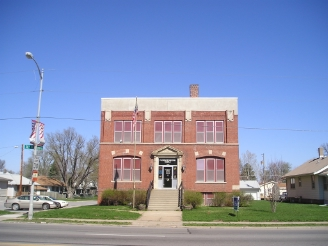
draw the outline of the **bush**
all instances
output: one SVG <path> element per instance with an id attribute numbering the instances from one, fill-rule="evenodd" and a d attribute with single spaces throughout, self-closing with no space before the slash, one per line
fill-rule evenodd
<path id="1" fill-rule="evenodd" d="M 211 205 L 220 207 L 224 206 L 231 207 L 233 206 L 233 201 L 232 201 L 234 196 L 239 196 L 239 205 L 240 207 L 244 207 L 249 206 L 251 201 L 253 201 L 253 197 L 250 195 L 246 195 L 242 192 L 235 192 L 231 193 L 221 192 L 216 192 L 218 193 L 214 193 L 213 204 Z"/>
<path id="2" fill-rule="evenodd" d="M 102 193 L 100 205 L 105 205 L 109 206 L 112 205 L 132 205 L 133 199 L 133 190 L 117 190 L 107 189 Z M 135 193 L 135 204 L 136 208 L 139 204 L 145 204 L 146 200 L 146 191 L 141 190 L 137 190 Z"/>
<path id="3" fill-rule="evenodd" d="M 218 193 L 214 193 L 214 197 L 213 199 L 212 206 L 216 206 L 221 207 L 225 206 L 227 197 L 227 193 L 225 192 L 216 192 Z"/>
<path id="4" fill-rule="evenodd" d="M 184 204 L 187 205 L 192 205 L 193 208 L 197 208 L 195 207 L 202 205 L 203 201 L 203 198 L 201 193 L 200 192 L 190 191 L 184 191 Z"/>

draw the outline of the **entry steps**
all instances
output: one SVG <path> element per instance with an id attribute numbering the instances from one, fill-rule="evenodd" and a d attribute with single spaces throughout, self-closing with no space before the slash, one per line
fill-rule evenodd
<path id="1" fill-rule="evenodd" d="M 173 190 L 157 189 L 153 189 L 151 192 L 148 208 L 149 211 L 173 211 L 180 210 L 178 206 L 178 190 Z"/>

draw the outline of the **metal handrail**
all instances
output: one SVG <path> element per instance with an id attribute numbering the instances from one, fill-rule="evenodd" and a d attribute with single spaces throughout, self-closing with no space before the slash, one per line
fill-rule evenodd
<path id="1" fill-rule="evenodd" d="M 151 191 L 153 188 L 153 181 L 151 181 L 147 190 L 146 203 L 146 208 L 148 208 L 150 198 L 151 192 Z"/>
<path id="2" fill-rule="evenodd" d="M 179 193 L 178 191 L 178 205 L 180 208 L 180 210 L 183 210 L 183 193 L 184 189 L 183 186 L 183 182 L 181 180 L 181 183 L 178 189 Z"/>

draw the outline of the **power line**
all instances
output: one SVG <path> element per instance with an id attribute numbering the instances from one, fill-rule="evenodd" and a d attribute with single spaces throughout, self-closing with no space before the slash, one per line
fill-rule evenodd
<path id="1" fill-rule="evenodd" d="M 328 132 L 328 130 L 322 130 L 306 129 L 302 129 L 282 128 L 274 128 L 254 127 L 245 127 L 239 126 L 238 129 L 251 130 L 273 131 L 285 131 L 304 132 Z M 77 118 L 73 118 L 53 117 L 40 117 L 41 119 L 45 119 L 64 120 L 83 121 L 88 121 L 99 122 L 102 120 L 89 119 Z M 0 118 L 0 121 L 13 120 L 32 119 L 36 118 L 34 117 L 18 117 L 16 118 Z"/>

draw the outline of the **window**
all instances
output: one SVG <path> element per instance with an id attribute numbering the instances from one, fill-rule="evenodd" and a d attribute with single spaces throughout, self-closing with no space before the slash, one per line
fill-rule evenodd
<path id="1" fill-rule="evenodd" d="M 197 167 L 196 180 L 198 182 L 224 182 L 225 180 L 225 168 L 224 159 L 214 158 L 202 158 L 196 160 Z"/>
<path id="2" fill-rule="evenodd" d="M 135 180 L 136 181 L 140 181 L 141 179 L 141 174 L 140 176 L 141 170 L 141 159 L 136 157 L 135 162 L 135 168 L 133 168 L 134 161 L 134 157 L 122 157 L 120 158 L 114 158 L 113 163 L 113 180 L 116 181 L 131 181 Z M 133 172 L 134 169 L 134 174 Z"/>
<path id="3" fill-rule="evenodd" d="M 182 122 L 180 121 L 155 121 L 154 124 L 154 142 L 157 143 L 181 143 L 182 141 Z"/>
<path id="4" fill-rule="evenodd" d="M 196 142 L 199 143 L 223 143 L 224 141 L 223 125 L 223 121 L 197 121 L 196 124 Z"/>
<path id="5" fill-rule="evenodd" d="M 290 187 L 291 189 L 295 189 L 295 178 L 291 178 L 290 181 Z"/>
<path id="6" fill-rule="evenodd" d="M 328 190 L 328 179 L 325 175 L 323 178 L 324 190 Z"/>
<path id="7" fill-rule="evenodd" d="M 212 206 L 213 204 L 214 194 L 212 193 L 203 193 L 203 198 L 205 207 L 206 206 Z"/>
<path id="8" fill-rule="evenodd" d="M 137 121 L 135 129 L 136 131 L 134 135 L 134 131 L 133 122 L 131 121 L 115 121 L 114 124 L 114 142 L 117 143 L 133 143 L 134 141 L 134 137 L 136 136 L 136 140 L 135 142 L 140 143 L 141 141 L 141 121 Z"/>
<path id="9" fill-rule="evenodd" d="M 315 176 L 313 175 L 311 175 L 311 183 L 312 189 L 315 189 Z"/>
<path id="10" fill-rule="evenodd" d="M 301 177 L 298 177 L 298 182 L 300 188 L 302 185 Z"/>

